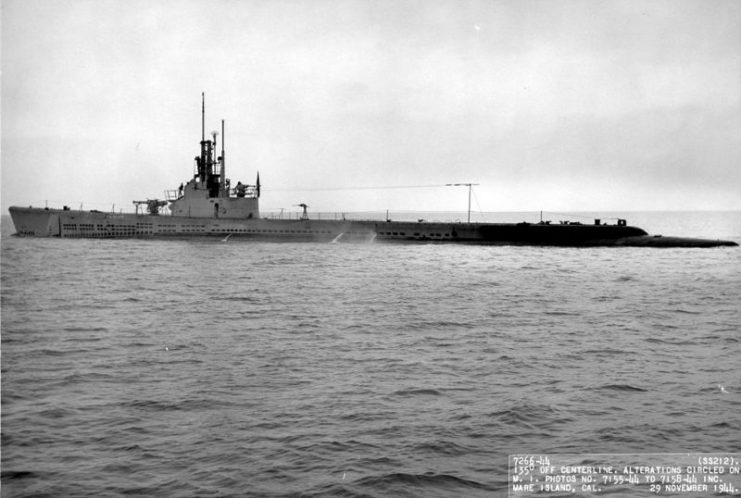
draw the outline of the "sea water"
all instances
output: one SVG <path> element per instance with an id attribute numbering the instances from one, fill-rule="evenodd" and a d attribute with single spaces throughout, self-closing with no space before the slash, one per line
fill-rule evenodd
<path id="1" fill-rule="evenodd" d="M 76 240 L 9 237 L 13 226 L 2 217 L 2 496 L 358 496 L 387 497 L 507 496 L 509 455 L 527 453 L 741 452 L 741 249 L 559 248 L 432 244 L 252 243 L 236 240 Z M 725 213 L 636 213 L 630 222 L 657 234 L 741 239 L 741 212 Z M 645 489 L 630 489 L 624 496 L 649 496 Z"/>

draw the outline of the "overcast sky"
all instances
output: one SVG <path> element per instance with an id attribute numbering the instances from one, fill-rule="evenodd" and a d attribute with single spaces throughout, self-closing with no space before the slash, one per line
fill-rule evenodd
<path id="1" fill-rule="evenodd" d="M 738 0 L 598 1 L 336 0 L 209 0 L 2 0 L 2 210 L 11 205 L 68 205 L 90 209 L 132 208 L 132 199 L 158 198 L 192 176 L 195 156 L 199 153 L 201 91 L 206 93 L 207 132 L 220 128 L 220 119 L 226 119 L 227 177 L 252 184 L 258 170 L 263 185 L 262 210 L 279 209 L 306 202 L 316 211 L 407 210 L 466 210 L 467 194 L 464 188 L 358 189 L 364 187 L 438 185 L 457 182 L 476 182 L 474 208 L 486 211 L 597 211 L 669 209 L 741 209 L 741 4 Z"/>

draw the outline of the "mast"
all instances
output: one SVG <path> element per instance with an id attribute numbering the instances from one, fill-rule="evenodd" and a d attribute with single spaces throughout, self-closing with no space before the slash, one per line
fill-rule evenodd
<path id="1" fill-rule="evenodd" d="M 468 191 L 469 189 L 468 196 L 468 218 L 467 222 L 470 223 L 471 203 L 471 199 L 472 185 L 470 182 L 468 185 Z"/>
<path id="2" fill-rule="evenodd" d="M 222 127 L 222 132 L 221 130 L 222 138 L 222 144 L 220 162 L 220 188 L 223 194 L 227 197 L 229 196 L 226 190 L 226 185 L 225 162 L 225 148 L 224 121 L 223 118 L 221 123 Z"/>
<path id="3" fill-rule="evenodd" d="M 207 142 L 205 139 L 205 92 L 202 92 L 202 137 L 200 143 L 201 148 L 199 157 L 198 158 L 198 173 L 199 181 L 205 183 L 207 182 L 208 173 L 208 165 Z"/>
<path id="4" fill-rule="evenodd" d="M 214 165 L 214 150 L 216 143 L 215 133 L 212 140 L 205 140 L 205 92 L 202 92 L 202 128 L 201 153 L 199 160 L 198 175 L 200 180 L 209 192 L 209 197 L 218 197 L 218 185 L 215 171 L 213 171 Z"/>

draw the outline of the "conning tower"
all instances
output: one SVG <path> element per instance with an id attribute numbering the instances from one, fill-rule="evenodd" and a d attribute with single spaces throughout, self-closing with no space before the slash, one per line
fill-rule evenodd
<path id="1" fill-rule="evenodd" d="M 233 188 L 225 172 L 224 119 L 221 123 L 221 155 L 215 158 L 218 132 L 212 132 L 211 139 L 206 139 L 205 128 L 205 93 L 202 93 L 202 134 L 200 144 L 200 155 L 195 157 L 195 171 L 193 177 L 185 184 L 181 184 L 177 191 L 168 192 L 171 215 L 205 218 L 214 218 L 247 219 L 259 217 L 258 201 L 260 194 L 259 172 L 255 185 L 249 185 L 239 182 Z"/>

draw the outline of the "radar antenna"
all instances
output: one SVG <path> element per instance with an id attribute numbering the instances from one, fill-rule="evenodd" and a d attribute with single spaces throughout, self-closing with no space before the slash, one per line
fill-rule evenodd
<path id="1" fill-rule="evenodd" d="M 469 191 L 468 194 L 468 221 L 466 222 L 470 223 L 471 205 L 471 196 L 472 186 L 477 186 L 480 184 L 474 183 L 455 183 L 453 184 L 446 184 L 446 186 L 467 186 Z"/>

